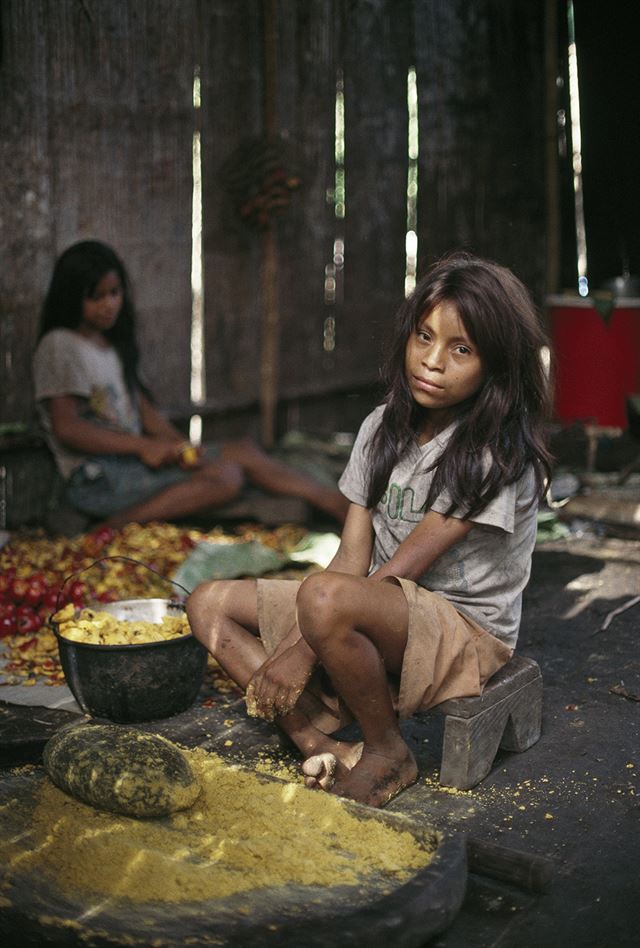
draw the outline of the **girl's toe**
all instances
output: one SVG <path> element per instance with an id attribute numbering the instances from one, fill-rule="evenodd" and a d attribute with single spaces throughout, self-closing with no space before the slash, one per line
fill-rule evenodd
<path id="1" fill-rule="evenodd" d="M 330 788 L 335 781 L 335 777 L 337 765 L 337 758 L 332 754 L 327 752 L 312 756 L 305 761 L 302 766 L 302 771 L 306 778 L 310 778 L 310 780 L 305 779 L 305 785 L 314 788 L 319 787 L 326 790 Z"/>

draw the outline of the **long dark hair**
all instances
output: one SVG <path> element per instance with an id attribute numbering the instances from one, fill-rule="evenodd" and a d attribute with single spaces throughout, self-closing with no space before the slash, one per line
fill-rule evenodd
<path id="1" fill-rule="evenodd" d="M 91 295 L 102 278 L 108 273 L 114 271 L 118 274 L 122 286 L 123 298 L 121 310 L 113 327 L 105 331 L 104 335 L 115 348 L 122 362 L 126 384 L 132 393 L 137 388 L 147 391 L 138 378 L 139 353 L 135 333 L 135 312 L 128 275 L 123 263 L 113 249 L 100 241 L 90 240 L 76 243 L 63 252 L 56 262 L 49 287 L 42 307 L 39 338 L 55 328 L 77 329 L 82 320 L 84 300 Z"/>
<path id="2" fill-rule="evenodd" d="M 454 304 L 472 342 L 477 346 L 487 376 L 476 395 L 457 406 L 458 425 L 432 469 L 436 469 L 427 500 L 427 508 L 445 488 L 451 497 L 450 513 L 459 508 L 467 518 L 481 512 L 503 487 L 516 481 L 532 463 L 540 497 L 551 474 L 551 457 L 545 445 L 545 425 L 550 416 L 551 382 L 541 358 L 546 336 L 526 288 L 511 271 L 495 263 L 464 253 L 455 253 L 435 264 L 399 308 L 384 370 L 387 395 L 381 423 L 371 443 L 368 506 L 373 507 L 384 495 L 391 471 L 408 446 L 414 442 L 425 411 L 414 402 L 405 375 L 405 354 L 408 340 L 422 319 L 443 302 Z M 486 465 L 488 451 L 491 463 Z"/>

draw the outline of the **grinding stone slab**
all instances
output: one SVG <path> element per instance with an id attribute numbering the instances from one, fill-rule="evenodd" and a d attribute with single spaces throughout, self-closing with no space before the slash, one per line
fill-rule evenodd
<path id="1" fill-rule="evenodd" d="M 148 946 L 151 941 L 160 948 L 185 945 L 219 945 L 231 948 L 298 948 L 301 944 L 315 948 L 354 946 L 365 944 L 393 944 L 395 948 L 419 948 L 432 935 L 446 928 L 457 914 L 464 897 L 467 870 L 464 840 L 455 836 L 442 838 L 431 864 L 389 893 L 389 879 L 380 879 L 362 886 L 311 887 L 295 886 L 266 889 L 206 903 L 141 904 L 98 897 L 72 900 L 55 890 L 54 885 L 34 873 L 9 878 L 0 867 L 0 940 L 4 946 L 47 945 L 108 946 L 118 944 Z M 30 819 L 45 772 L 38 766 L 10 772 L 0 784 L 0 831 L 4 840 L 19 835 L 26 850 L 30 847 Z M 420 842 L 433 840 L 432 827 L 422 827 L 403 816 L 344 802 L 361 819 L 378 819 L 393 827 L 409 830 Z"/>
<path id="2" fill-rule="evenodd" d="M 46 743 L 60 727 L 81 719 L 82 715 L 59 709 L 21 705 L 0 701 L 0 767 L 12 766 L 21 763 L 37 763 L 41 760 L 43 747 Z"/>

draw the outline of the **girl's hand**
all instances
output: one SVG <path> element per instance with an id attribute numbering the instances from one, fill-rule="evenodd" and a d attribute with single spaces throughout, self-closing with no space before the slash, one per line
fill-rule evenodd
<path id="1" fill-rule="evenodd" d="M 179 462 L 180 452 L 182 444 L 174 441 L 157 438 L 144 438 L 141 444 L 138 455 L 141 461 L 147 466 L 153 469 L 156 469 L 165 465 Z"/>
<path id="2" fill-rule="evenodd" d="M 204 453 L 202 447 L 193 444 L 189 442 L 185 442 L 180 445 L 180 452 L 178 462 L 183 469 L 187 470 L 196 468 L 200 466 L 203 454 Z"/>
<path id="3" fill-rule="evenodd" d="M 285 715 L 292 711 L 311 676 L 316 659 L 314 654 L 303 639 L 299 639 L 295 644 L 279 654 L 268 659 L 251 678 L 246 691 L 246 701 L 248 714 L 255 717 L 261 717 L 268 721 L 273 721 L 276 717 Z"/>

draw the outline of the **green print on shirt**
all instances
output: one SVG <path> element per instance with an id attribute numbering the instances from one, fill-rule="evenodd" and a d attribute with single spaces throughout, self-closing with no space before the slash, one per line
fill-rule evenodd
<path id="1" fill-rule="evenodd" d="M 382 498 L 381 505 L 386 506 L 388 519 L 397 520 L 402 520 L 408 522 L 420 522 L 423 518 L 426 508 L 426 501 L 418 508 L 414 508 L 415 498 L 415 493 L 413 488 L 409 487 L 402 487 L 394 483 L 391 483 Z"/>

